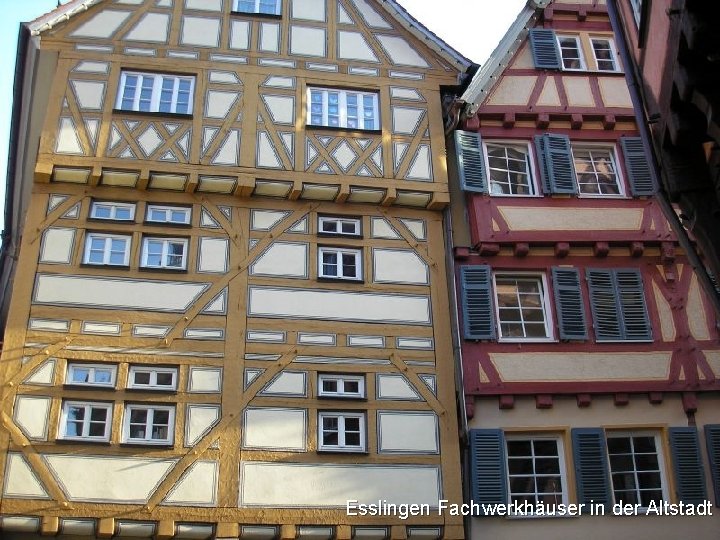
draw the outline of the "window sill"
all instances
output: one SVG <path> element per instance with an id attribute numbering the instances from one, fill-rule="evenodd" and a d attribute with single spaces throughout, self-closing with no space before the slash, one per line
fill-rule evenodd
<path id="1" fill-rule="evenodd" d="M 358 279 L 354 278 L 344 278 L 325 276 L 318 276 L 317 279 L 318 282 L 339 282 L 348 283 L 363 284 L 364 282 L 363 278 Z"/>
<path id="2" fill-rule="evenodd" d="M 170 395 L 171 394 L 177 394 L 177 389 L 156 388 L 148 387 L 145 388 L 141 387 L 127 387 L 125 391 L 135 393 L 145 392 L 166 394 Z"/>
<path id="3" fill-rule="evenodd" d="M 85 262 L 80 264 L 80 268 L 90 268 L 109 269 L 113 269 L 130 270 L 129 264 L 121 265 L 107 264 L 103 264 L 87 263 Z"/>
<path id="4" fill-rule="evenodd" d="M 318 449 L 317 452 L 319 454 L 342 454 L 365 455 L 369 455 L 369 452 L 365 449 L 353 450 L 355 449 L 349 449 L 345 450 L 341 449 Z"/>
<path id="5" fill-rule="evenodd" d="M 251 12 L 237 11 L 231 10 L 230 13 L 231 16 L 248 16 L 254 18 L 266 19 L 277 20 L 282 20 L 282 14 L 271 14 L 265 13 Z"/>
<path id="6" fill-rule="evenodd" d="M 179 268 L 175 269 L 173 268 L 151 267 L 141 266 L 137 269 L 142 272 L 151 272 L 168 273 L 172 274 L 173 273 L 177 274 L 178 273 L 188 273 L 187 268 Z"/>
<path id="7" fill-rule="evenodd" d="M 109 390 L 116 391 L 116 385 L 87 384 L 79 383 L 67 383 L 63 385 L 63 389 L 68 390 L 92 391 L 95 390 Z"/>
<path id="8" fill-rule="evenodd" d="M 135 219 L 122 219 L 108 218 L 88 217 L 87 220 L 89 222 L 114 224 L 118 223 L 127 224 L 134 224 L 136 223 Z"/>
<path id="9" fill-rule="evenodd" d="M 120 447 L 127 447 L 125 448 L 134 447 L 143 447 L 163 449 L 174 449 L 174 443 L 163 442 L 153 443 L 154 442 L 141 441 L 135 442 L 125 441 L 120 443 Z"/>
<path id="10" fill-rule="evenodd" d="M 115 114 L 123 114 L 137 116 L 166 118 L 177 119 L 192 119 L 193 117 L 192 113 L 178 113 L 154 111 L 142 111 L 130 110 L 114 108 L 112 112 Z"/>
<path id="11" fill-rule="evenodd" d="M 90 444 L 104 446 L 110 446 L 112 443 L 108 440 L 84 439 L 78 438 L 64 438 L 58 437 L 54 442 L 58 444 Z"/>
<path id="12" fill-rule="evenodd" d="M 381 134 L 383 130 L 379 129 L 371 129 L 351 128 L 336 126 L 327 126 L 310 124 L 306 124 L 306 129 L 317 130 L 327 130 L 337 132 L 359 133 L 372 134 Z"/>
<path id="13" fill-rule="evenodd" d="M 318 394 L 316 399 L 323 400 L 333 400 L 352 401 L 365 402 L 369 399 L 365 396 L 352 396 L 332 395 L 326 394 L 324 395 Z"/>
<path id="14" fill-rule="evenodd" d="M 322 232 L 318 231 L 317 234 L 318 237 L 331 238 L 338 238 L 359 239 L 363 239 L 363 235 L 360 233 L 356 234 L 338 233 L 326 232 Z"/>

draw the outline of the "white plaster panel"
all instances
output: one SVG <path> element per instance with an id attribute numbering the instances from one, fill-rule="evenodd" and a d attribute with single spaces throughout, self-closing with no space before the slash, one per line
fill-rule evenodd
<path id="1" fill-rule="evenodd" d="M 246 336 L 246 340 L 252 342 L 265 342 L 284 343 L 286 340 L 286 336 L 285 332 L 268 332 L 256 331 L 248 330 Z"/>
<path id="2" fill-rule="evenodd" d="M 382 336 L 373 336 L 351 335 L 347 335 L 347 342 L 348 346 L 353 347 L 378 347 L 385 348 L 385 338 Z"/>
<path id="3" fill-rule="evenodd" d="M 407 219 L 401 218 L 400 220 L 408 229 L 415 238 L 423 241 L 427 239 L 427 234 L 425 226 L 425 221 L 421 219 Z"/>
<path id="4" fill-rule="evenodd" d="M 603 102 L 606 107 L 616 107 L 633 108 L 632 102 L 627 84 L 623 77 L 617 78 L 603 77 L 599 77 L 598 82 Z"/>
<path id="5" fill-rule="evenodd" d="M 27 498 L 44 499 L 49 498 L 47 492 L 34 473 L 22 454 L 14 453 L 9 453 L 7 457 L 3 495 L 9 498 Z"/>
<path id="6" fill-rule="evenodd" d="M 264 275 L 306 278 L 308 277 L 308 245 L 300 243 L 279 242 L 275 242 L 250 266 L 250 275 Z"/>
<path id="7" fill-rule="evenodd" d="M 429 267 L 413 250 L 372 249 L 374 282 L 424 284 L 429 284 Z"/>
<path id="8" fill-rule="evenodd" d="M 40 262 L 45 263 L 69 264 L 71 260 L 73 249 L 76 230 L 71 228 L 57 228 L 51 227 L 44 231 L 42 240 L 40 256 Z"/>
<path id="9" fill-rule="evenodd" d="M 227 287 L 224 289 L 204 307 L 201 313 L 216 314 L 226 314 L 226 306 L 227 294 L 228 288 Z"/>
<path id="10" fill-rule="evenodd" d="M 219 273 L 223 273 L 227 271 L 229 258 L 229 240 L 226 238 L 221 238 L 201 237 L 200 241 L 198 263 L 198 272 Z"/>
<path id="11" fill-rule="evenodd" d="M 571 107 L 591 107 L 596 106 L 591 90 L 589 78 L 581 77 L 563 77 L 562 79 L 567 97 L 568 103 Z"/>
<path id="12" fill-rule="evenodd" d="M 184 331 L 184 337 L 189 339 L 210 340 L 216 340 L 224 338 L 224 329 L 220 328 L 189 328 Z"/>
<path id="13" fill-rule="evenodd" d="M 99 73 L 104 74 L 108 73 L 110 63 L 106 62 L 90 61 L 80 61 L 77 65 L 73 70 L 74 72 L 95 73 Z"/>
<path id="14" fill-rule="evenodd" d="M 81 110 L 101 110 L 103 105 L 106 83 L 97 81 L 88 81 L 72 80 L 71 83 L 73 90 L 77 99 L 78 105 Z"/>
<path id="15" fill-rule="evenodd" d="M 365 0 L 352 0 L 357 10 L 358 10 L 365 21 L 371 28 L 378 28 L 391 29 L 392 27 L 386 20 L 381 17 L 379 13 L 372 8 Z"/>
<path id="16" fill-rule="evenodd" d="M 69 329 L 69 321 L 67 320 L 41 319 L 33 318 L 29 320 L 28 328 L 32 330 L 38 330 L 58 332 L 67 332 Z"/>
<path id="17" fill-rule="evenodd" d="M 216 165 L 238 165 L 238 159 L 240 140 L 240 130 L 236 129 L 233 129 L 228 131 L 225 141 L 222 143 L 216 154 L 212 159 L 211 164 Z"/>
<path id="18" fill-rule="evenodd" d="M 301 344 L 316 345 L 334 346 L 336 343 L 336 334 L 325 334 L 309 333 L 299 332 L 297 338 L 297 342 Z"/>
<path id="19" fill-rule="evenodd" d="M 282 162 L 278 155 L 274 145 L 267 132 L 265 131 L 257 131 L 257 167 L 274 168 L 283 168 Z"/>
<path id="20" fill-rule="evenodd" d="M 425 109 L 421 109 L 408 107 L 392 107 L 392 117 L 393 133 L 401 134 L 414 135 L 425 113 Z"/>
<path id="21" fill-rule="evenodd" d="M 439 453 L 438 418 L 433 412 L 420 412 L 378 411 L 378 452 L 383 453 L 422 453 L 435 454 Z"/>
<path id="22" fill-rule="evenodd" d="M 220 407 L 215 405 L 188 405 L 185 426 L 185 447 L 193 446 L 216 424 L 220 417 Z"/>
<path id="23" fill-rule="evenodd" d="M 222 368 L 213 368 L 191 367 L 189 371 L 188 382 L 188 392 L 207 393 L 220 393 L 222 384 Z"/>
<path id="24" fill-rule="evenodd" d="M 16 397 L 13 413 L 13 419 L 18 426 L 29 439 L 34 440 L 47 440 L 48 420 L 48 416 L 51 402 L 51 398 L 47 397 L 41 397 L 20 395 Z"/>
<path id="25" fill-rule="evenodd" d="M 49 385 L 53 384 L 56 364 L 56 360 L 50 359 L 43 363 L 32 372 L 23 382 L 27 384 Z"/>
<path id="26" fill-rule="evenodd" d="M 241 50 L 245 50 L 249 49 L 250 31 L 250 25 L 249 21 L 242 21 L 232 20 L 230 30 L 230 42 L 229 47 L 232 49 Z"/>
<path id="27" fill-rule="evenodd" d="M 183 16 L 181 43 L 187 45 L 191 45 L 209 47 L 217 47 L 219 43 L 220 23 L 220 19 Z"/>
<path id="28" fill-rule="evenodd" d="M 431 181 L 433 177 L 431 159 L 430 146 L 426 144 L 423 144 L 418 146 L 416 153 L 412 160 L 409 168 L 405 177 L 407 179 L 426 181 Z"/>
<path id="29" fill-rule="evenodd" d="M 425 68 L 430 67 L 426 59 L 422 57 L 412 45 L 404 39 L 398 36 L 378 35 L 376 37 L 394 65 L 417 67 Z"/>
<path id="30" fill-rule="evenodd" d="M 260 27 L 259 46 L 259 50 L 266 52 L 279 52 L 279 45 L 280 29 L 279 24 L 273 23 L 261 23 Z"/>
<path id="31" fill-rule="evenodd" d="M 392 504 L 428 504 L 435 508 L 442 497 L 440 468 L 436 466 L 369 465 L 359 464 L 336 465 L 248 462 L 241 463 L 241 483 L 240 506 L 283 507 L 330 507 L 345 508 L 349 498 L 365 504 L 376 503 L 380 499 Z"/>
<path id="32" fill-rule="evenodd" d="M 172 312 L 184 312 L 199 296 L 209 286 L 205 283 L 133 280 L 129 279 L 122 280 L 118 279 L 44 274 L 37 275 L 34 297 L 34 303 L 69 305 L 78 305 L 84 307 L 101 307 L 113 309 L 142 309 Z"/>
<path id="33" fill-rule="evenodd" d="M 215 83 L 241 84 L 241 81 L 236 73 L 229 71 L 211 71 L 209 74 L 209 81 Z"/>
<path id="34" fill-rule="evenodd" d="M 209 11 L 222 11 L 222 4 L 223 0 L 185 0 L 185 7 L 188 9 L 193 9 Z"/>
<path id="35" fill-rule="evenodd" d="M 376 238 L 398 239 L 402 237 L 394 229 L 385 219 L 373 217 L 371 220 L 371 237 Z"/>
<path id="36" fill-rule="evenodd" d="M 71 118 L 61 117 L 60 122 L 56 145 L 56 153 L 71 154 L 83 155 L 84 152 L 78 136 L 74 122 Z"/>
<path id="37" fill-rule="evenodd" d="M 301 409 L 265 408 L 247 408 L 244 412 L 243 448 L 260 448 L 297 451 L 306 451 L 306 411 Z"/>
<path id="38" fill-rule="evenodd" d="M 373 322 L 386 322 L 427 325 L 431 323 L 429 296 L 389 294 L 359 293 L 323 290 L 305 290 L 262 287 L 250 287 L 248 316 L 287 317 Z"/>
<path id="39" fill-rule="evenodd" d="M 63 455 L 55 454 L 42 455 L 55 478 L 59 481 L 61 488 L 70 500 L 94 502 L 137 503 L 146 503 L 153 491 L 177 461 L 176 459 L 167 459 Z"/>
<path id="40" fill-rule="evenodd" d="M 275 395 L 298 396 L 302 396 L 306 395 L 306 372 L 292 372 L 286 371 L 280 373 L 271 380 L 266 387 L 259 392 L 259 395 Z"/>
<path id="41" fill-rule="evenodd" d="M 293 77 L 274 76 L 270 76 L 264 81 L 263 86 L 267 87 L 284 88 L 295 88 L 295 78 Z"/>
<path id="42" fill-rule="evenodd" d="M 292 0 L 292 18 L 296 19 L 309 20 L 323 22 L 326 18 L 326 9 L 325 0 Z"/>
<path id="43" fill-rule="evenodd" d="M 269 230 L 287 216 L 290 214 L 286 211 L 258 210 L 253 210 L 251 210 L 251 230 Z"/>
<path id="44" fill-rule="evenodd" d="M 257 377 L 265 371 L 262 369 L 246 368 L 244 372 L 244 388 L 248 388 Z"/>
<path id="45" fill-rule="evenodd" d="M 292 25 L 290 35 L 290 53 L 296 55 L 322 57 L 326 57 L 326 30 L 322 28 L 315 28 Z"/>
<path id="46" fill-rule="evenodd" d="M 636 231 L 640 229 L 642 223 L 643 213 L 643 208 L 616 208 L 612 209 L 602 208 L 554 208 L 550 209 L 541 207 L 503 207 L 497 207 L 511 231 L 570 231 L 625 230 Z"/>
<path id="47" fill-rule="evenodd" d="M 528 102 L 537 78 L 536 76 L 504 76 L 493 91 L 488 101 L 488 104 L 497 105 L 526 105 Z"/>
<path id="48" fill-rule="evenodd" d="M 167 326 L 141 325 L 134 325 L 132 332 L 133 336 L 142 337 L 156 337 L 158 338 L 165 337 L 171 328 Z"/>
<path id="49" fill-rule="evenodd" d="M 372 62 L 380 62 L 372 49 L 360 32 L 344 31 L 338 31 L 337 36 L 338 40 L 337 49 L 338 58 Z"/>
<path id="50" fill-rule="evenodd" d="M 422 101 L 425 99 L 423 97 L 417 89 L 401 87 L 391 87 L 390 92 L 391 98 L 396 99 L 401 99 L 415 101 Z"/>
<path id="51" fill-rule="evenodd" d="M 112 335 L 120 335 L 121 331 L 121 323 L 112 323 L 98 322 L 84 321 L 81 329 L 82 333 Z"/>
<path id="52" fill-rule="evenodd" d="M 217 499 L 217 493 L 219 466 L 218 461 L 196 461 L 185 472 L 177 483 L 169 492 L 163 503 L 167 505 L 208 506 L 215 506 Z"/>
<path id="53" fill-rule="evenodd" d="M 170 15 L 165 13 L 147 13 L 124 37 L 125 40 L 151 42 L 158 42 L 163 43 L 167 42 L 169 29 Z"/>
<path id="54" fill-rule="evenodd" d="M 433 338 L 416 338 L 398 337 L 396 341 L 398 348 L 409 349 L 414 349 L 433 350 Z"/>
<path id="55" fill-rule="evenodd" d="M 107 9 L 99 12 L 77 28 L 75 31 L 70 34 L 71 37 L 100 38 L 110 38 L 133 12 L 129 11 L 123 11 Z"/>
<path id="56" fill-rule="evenodd" d="M 377 374 L 377 399 L 419 400 L 420 396 L 403 375 L 383 375 Z"/>
<path id="57" fill-rule="evenodd" d="M 274 123 L 292 125 L 295 123 L 295 100 L 293 96 L 266 95 L 262 95 L 262 98 L 272 118 Z"/>
<path id="58" fill-rule="evenodd" d="M 230 92 L 213 90 L 209 90 L 206 97 L 205 112 L 204 117 L 209 118 L 224 119 L 240 97 L 240 93 L 236 92 Z"/>

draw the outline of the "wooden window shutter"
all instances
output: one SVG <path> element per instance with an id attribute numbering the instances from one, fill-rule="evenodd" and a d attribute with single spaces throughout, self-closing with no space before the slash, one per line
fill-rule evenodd
<path id="1" fill-rule="evenodd" d="M 484 193 L 488 193 L 488 185 L 481 139 L 478 133 L 456 130 L 454 133 L 458 172 L 461 189 L 465 191 Z"/>
<path id="2" fill-rule="evenodd" d="M 615 270 L 616 291 L 618 292 L 621 311 L 620 317 L 621 327 L 624 333 L 623 339 L 634 341 L 647 341 L 652 340 L 652 333 L 646 305 L 644 289 L 641 275 L 639 269 L 628 269 L 626 270 Z"/>
<path id="3" fill-rule="evenodd" d="M 569 137 L 565 135 L 549 134 L 543 134 L 546 165 L 551 192 L 557 194 L 577 194 L 577 186 L 575 176 L 575 172 Z"/>
<path id="4" fill-rule="evenodd" d="M 585 272 L 588 283 L 590 301 L 596 340 L 604 341 L 623 340 L 623 333 L 620 318 L 620 312 L 612 270 L 589 269 Z"/>
<path id="5" fill-rule="evenodd" d="M 555 303 L 557 313 L 560 339 L 569 340 L 587 340 L 588 337 L 584 305 L 580 285 L 580 278 L 579 271 L 575 268 L 552 267 L 552 274 Z"/>
<path id="6" fill-rule="evenodd" d="M 669 434 L 677 495 L 682 502 L 693 504 L 699 504 L 705 501 L 707 495 L 706 491 L 704 471 L 700 453 L 697 431 L 695 427 L 676 427 L 669 430 Z"/>
<path id="7" fill-rule="evenodd" d="M 642 141 L 641 137 L 622 137 L 620 141 L 623 153 L 624 161 L 632 196 L 648 196 L 653 195 L 656 191 L 656 183 Z"/>
<path id="8" fill-rule="evenodd" d="M 599 503 L 609 507 L 612 503 L 610 484 L 608 474 L 607 456 L 604 432 L 601 428 L 573 428 L 571 433 L 577 490 L 578 503 Z"/>
<path id="9" fill-rule="evenodd" d="M 540 171 L 542 190 L 544 194 L 550 194 L 552 191 L 550 183 L 549 175 L 545 150 L 545 141 L 544 136 L 538 135 L 534 137 L 535 148 L 540 167 Z"/>
<path id="10" fill-rule="evenodd" d="M 504 436 L 501 430 L 493 429 L 473 429 L 469 431 L 470 451 L 470 472 L 471 494 L 472 500 L 479 504 L 506 504 L 508 499 L 507 484 L 507 477 Z"/>
<path id="11" fill-rule="evenodd" d="M 711 474 L 714 490 L 715 506 L 720 508 L 720 424 L 704 425 L 704 431 Z"/>
<path id="12" fill-rule="evenodd" d="M 553 69 L 560 70 L 562 66 L 560 53 L 555 36 L 555 32 L 550 29 L 546 29 L 534 28 L 529 31 L 530 45 L 534 62 L 536 68 Z"/>
<path id="13" fill-rule="evenodd" d="M 487 265 L 474 265 L 460 267 L 461 287 L 461 298 L 463 314 L 464 339 L 481 340 L 495 339 L 496 335 L 494 320 L 494 307 L 491 274 L 491 268 Z"/>

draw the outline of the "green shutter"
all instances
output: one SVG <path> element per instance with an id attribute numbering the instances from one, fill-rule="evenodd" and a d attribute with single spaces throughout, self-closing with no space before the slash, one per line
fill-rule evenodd
<path id="1" fill-rule="evenodd" d="M 547 69 L 562 69 L 561 58 L 554 31 L 550 29 L 544 29 L 537 28 L 529 30 L 530 45 L 534 62 L 536 68 Z"/>
<path id="2" fill-rule="evenodd" d="M 575 176 L 575 172 L 569 137 L 565 135 L 549 134 L 544 134 L 544 140 L 545 160 L 546 160 L 549 182 L 552 193 L 559 194 L 577 194 L 577 186 Z"/>
<path id="3" fill-rule="evenodd" d="M 579 271 L 575 268 L 552 267 L 552 274 L 555 303 L 557 314 L 560 338 L 564 340 L 587 340 L 588 336 L 587 331 L 584 305 L 580 285 L 580 278 Z"/>
<path id="4" fill-rule="evenodd" d="M 506 504 L 508 498 L 507 477 L 504 436 L 501 430 L 491 429 L 474 429 L 469 431 L 470 451 L 470 472 L 471 494 L 472 500 L 479 504 Z"/>
<path id="5" fill-rule="evenodd" d="M 592 504 L 604 504 L 607 509 L 612 505 L 612 498 L 608 473 L 607 456 L 604 432 L 599 428 L 575 428 L 571 430 L 578 503 Z"/>
<path id="6" fill-rule="evenodd" d="M 457 130 L 454 132 L 455 140 L 455 148 L 457 159 L 457 165 L 461 189 L 465 191 L 484 193 L 488 193 L 488 185 L 481 140 L 479 133 Z"/>
<path id="7" fill-rule="evenodd" d="M 620 140 L 623 152 L 625 168 L 633 197 L 634 196 L 648 196 L 653 195 L 656 191 L 656 184 L 642 141 L 641 137 L 622 137 Z"/>
<path id="8" fill-rule="evenodd" d="M 588 283 L 590 301 L 596 341 L 618 341 L 623 339 L 623 333 L 621 325 L 619 305 L 614 282 L 612 270 L 589 269 L 585 272 Z"/>
<path id="9" fill-rule="evenodd" d="M 621 311 L 620 319 L 624 334 L 623 339 L 630 341 L 652 341 L 652 333 L 645 300 L 644 288 L 640 271 L 636 269 L 614 270 L 616 286 L 618 292 Z"/>
<path id="10" fill-rule="evenodd" d="M 552 192 L 550 184 L 545 148 L 545 141 L 544 136 L 538 135 L 534 137 L 535 146 L 538 162 L 540 166 L 540 171 L 542 190 L 544 194 L 549 194 Z"/>
<path id="11" fill-rule="evenodd" d="M 491 273 L 490 267 L 486 265 L 475 265 L 460 267 L 461 287 L 461 298 L 463 314 L 464 339 L 484 340 L 496 338 L 494 319 L 494 308 Z"/>
<path id="12" fill-rule="evenodd" d="M 673 462 L 676 489 L 678 498 L 684 503 L 699 504 L 705 501 L 707 496 L 703 466 L 700 453 L 697 430 L 693 427 L 670 428 L 669 433 Z"/>
<path id="13" fill-rule="evenodd" d="M 720 508 L 720 424 L 704 425 L 704 431 L 711 474 L 714 490 L 715 506 Z"/>

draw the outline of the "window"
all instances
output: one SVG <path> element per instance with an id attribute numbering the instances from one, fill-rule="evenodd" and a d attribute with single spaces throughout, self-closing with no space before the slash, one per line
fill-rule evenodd
<path id="1" fill-rule="evenodd" d="M 148 205 L 146 213 L 146 221 L 154 223 L 163 223 L 174 224 L 189 225 L 191 221 L 191 208 L 187 207 L 152 205 Z"/>
<path id="2" fill-rule="evenodd" d="M 614 157 L 614 153 L 611 148 L 594 146 L 583 146 L 572 144 L 572 151 L 573 159 L 579 195 L 598 196 L 623 196 L 623 192 Z"/>
<path id="3" fill-rule="evenodd" d="M 643 7 L 643 0 L 630 0 L 630 3 L 636 25 L 639 27 L 641 22 Z"/>
<path id="4" fill-rule="evenodd" d="M 179 270 L 185 270 L 187 261 L 187 252 L 188 240 L 181 238 L 160 238 L 148 237 L 143 239 L 143 248 L 142 253 L 141 266 L 145 268 L 157 268 Z"/>
<path id="5" fill-rule="evenodd" d="M 130 221 L 134 220 L 135 214 L 135 204 L 115 202 L 107 202 L 93 201 L 91 205 L 90 218 L 107 220 L 124 221 Z"/>
<path id="6" fill-rule="evenodd" d="M 497 318 L 500 338 L 514 340 L 533 340 L 551 338 L 552 334 L 549 326 L 548 305 L 544 276 L 534 275 L 527 275 L 495 274 L 494 278 Z"/>
<path id="7" fill-rule="evenodd" d="M 656 436 L 651 434 L 607 434 L 607 447 L 613 495 L 616 502 L 639 504 L 643 507 L 648 507 L 653 500 L 657 505 L 664 499 L 662 471 L 663 467 L 658 449 L 658 440 Z"/>
<path id="8" fill-rule="evenodd" d="M 277 15 L 281 15 L 281 0 L 234 0 L 232 11 L 246 13 L 253 13 Z"/>
<path id="9" fill-rule="evenodd" d="M 584 63 L 582 55 L 582 50 L 578 36 L 562 36 L 558 35 L 557 39 L 560 50 L 563 70 L 582 70 L 586 69 Z"/>
<path id="10" fill-rule="evenodd" d="M 377 93 L 318 88 L 308 88 L 308 125 L 335 127 L 353 129 L 379 130 L 379 110 Z"/>
<path id="11" fill-rule="evenodd" d="M 110 434 L 112 414 L 112 403 L 106 403 L 71 401 L 65 401 L 63 405 L 60 422 L 60 432 L 59 436 L 61 439 L 80 440 L 106 441 L 110 440 Z"/>
<path id="12" fill-rule="evenodd" d="M 95 233 L 88 233 L 86 237 L 84 258 L 83 260 L 84 264 L 101 265 L 128 266 L 129 262 L 129 254 L 131 241 L 131 237 L 129 236 Z"/>
<path id="13" fill-rule="evenodd" d="M 365 413 L 343 412 L 328 412 L 319 412 L 318 419 L 318 450 L 349 452 L 362 452 L 366 451 L 365 432 Z"/>
<path id="14" fill-rule="evenodd" d="M 98 364 L 88 364 L 79 363 L 75 364 L 68 364 L 67 371 L 66 384 L 90 386 L 99 386 L 111 388 L 115 386 L 116 366 L 112 365 Z"/>
<path id="15" fill-rule="evenodd" d="M 591 38 L 591 42 L 594 56 L 598 71 L 608 71 L 613 72 L 618 71 L 617 66 L 617 62 L 614 51 L 614 45 L 612 39 L 600 38 Z"/>
<path id="16" fill-rule="evenodd" d="M 194 83 L 196 79 L 192 76 L 182 76 L 157 74 L 137 72 L 122 72 L 116 108 L 122 110 L 148 112 L 188 114 L 192 113 Z"/>
<path id="17" fill-rule="evenodd" d="M 128 443 L 161 444 L 173 444 L 173 436 L 175 409 L 171 406 L 143 405 L 128 404 L 125 408 L 123 431 L 123 442 Z"/>
<path id="18" fill-rule="evenodd" d="M 361 250 L 355 249 L 320 247 L 318 250 L 319 255 L 318 268 L 318 277 L 360 281 L 362 278 L 362 264 Z"/>
<path id="19" fill-rule="evenodd" d="M 527 143 L 513 144 L 509 143 L 487 142 L 485 146 L 488 171 L 489 187 L 490 195 L 535 195 L 535 188 L 531 171 L 529 147 Z"/>
<path id="20" fill-rule="evenodd" d="M 323 397 L 346 398 L 365 398 L 365 383 L 364 376 L 360 375 L 332 374 L 318 374 L 318 395 Z"/>
<path id="21" fill-rule="evenodd" d="M 131 366 L 129 370 L 128 383 L 128 388 L 138 389 L 159 390 L 175 390 L 177 386 L 177 368 L 148 367 L 144 366 Z"/>
<path id="22" fill-rule="evenodd" d="M 560 440 L 556 438 L 549 438 L 507 437 L 506 442 L 506 452 L 510 502 L 527 503 L 534 506 L 537 502 L 548 505 L 566 503 L 567 496 L 563 474 L 564 468 Z"/>
<path id="23" fill-rule="evenodd" d="M 360 236 L 361 232 L 361 223 L 360 219 L 354 218 L 344 218 L 336 217 L 320 216 L 318 219 L 318 233 L 321 234 L 335 235 L 356 236 Z"/>

